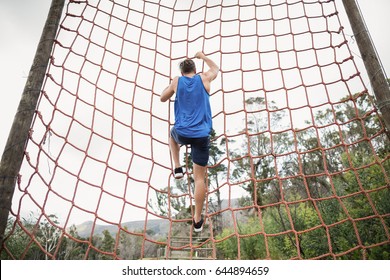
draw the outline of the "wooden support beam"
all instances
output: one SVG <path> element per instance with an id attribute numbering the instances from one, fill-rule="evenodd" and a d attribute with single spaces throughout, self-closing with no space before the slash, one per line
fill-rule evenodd
<path id="1" fill-rule="evenodd" d="M 382 67 L 378 57 L 359 9 L 355 0 L 343 0 L 345 10 L 350 22 L 351 27 L 366 69 L 377 101 L 377 106 L 380 111 L 388 133 L 390 130 L 390 89 Z M 380 9 L 379 5 L 377 8 Z"/>
<path id="2" fill-rule="evenodd" d="M 25 149 L 29 136 L 32 122 L 43 83 L 50 58 L 54 40 L 56 35 L 64 6 L 65 0 L 52 0 L 51 6 L 46 21 L 25 86 L 5 147 L 1 160 L 0 167 L 0 251 L 2 248 L 6 226 L 14 192 L 25 153 Z"/>

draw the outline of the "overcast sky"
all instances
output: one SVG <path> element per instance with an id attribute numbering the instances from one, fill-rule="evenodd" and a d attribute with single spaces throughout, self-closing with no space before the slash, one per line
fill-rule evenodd
<path id="1" fill-rule="evenodd" d="M 8 135 L 26 80 L 46 18 L 50 6 L 51 0 L 0 0 L 0 37 L 2 41 L 0 45 L 0 59 L 1 63 L 0 72 L 0 79 L 3 91 L 1 91 L 3 99 L 0 103 L 0 151 L 3 151 Z M 387 73 L 390 74 L 390 55 L 389 51 L 390 41 L 387 28 L 390 24 L 388 13 L 390 9 L 390 0 L 359 0 L 365 19 L 385 68 Z M 355 42 L 348 37 L 352 49 L 357 53 L 357 47 Z M 348 26 L 345 31 L 348 36 L 352 35 Z M 335 0 L 340 10 L 341 6 L 341 0 Z M 341 9 L 342 20 L 346 20 Z M 356 58 L 358 63 L 360 58 Z M 346 21 L 343 25 L 347 25 Z"/>
<path id="2" fill-rule="evenodd" d="M 0 103 L 0 150 L 2 154 L 6 141 L 24 86 L 29 71 L 51 2 L 50 0 L 0 0 L 0 36 L 1 40 L 0 49 L 0 81 L 2 88 L 1 92 L 2 100 Z M 388 75 L 390 75 L 390 38 L 387 30 L 390 25 L 390 18 L 388 12 L 390 9 L 390 0 L 359 0 L 358 2 L 363 12 L 366 22 L 383 64 Z M 341 0 L 337 0 L 339 8 L 341 6 Z"/>

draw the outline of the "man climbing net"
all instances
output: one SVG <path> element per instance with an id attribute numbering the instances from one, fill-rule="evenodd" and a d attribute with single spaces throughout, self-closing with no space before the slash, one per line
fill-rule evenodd
<path id="1" fill-rule="evenodd" d="M 201 52 L 197 52 L 195 57 L 202 60 L 209 66 L 209 70 L 200 74 L 196 74 L 196 67 L 193 59 L 185 59 L 180 65 L 181 77 L 175 77 L 169 86 L 163 92 L 160 98 L 162 102 L 166 102 L 176 93 L 174 109 L 175 113 L 175 123 L 172 129 L 169 141 L 171 154 L 174 164 L 174 178 L 181 179 L 184 175 L 179 159 L 180 145 L 191 145 L 191 154 L 194 165 L 195 196 L 195 211 L 193 219 L 194 232 L 202 232 L 204 220 L 201 214 L 206 194 L 205 176 L 209 157 L 209 136 L 212 129 L 212 116 L 209 98 L 210 88 L 210 83 L 218 76 L 219 67 L 209 58 Z"/>
<path id="2" fill-rule="evenodd" d="M 281 259 L 369 259 L 389 258 L 390 234 L 388 224 L 390 213 L 390 144 L 380 114 L 356 64 L 335 1 L 206 1 L 157 1 L 89 0 L 85 1 L 69 1 L 54 42 L 38 103 L 34 108 L 34 116 L 23 153 L 24 159 L 17 181 L 9 218 L 5 216 L 6 229 L 1 253 L 4 259 L 142 259 L 146 258 Z M 161 91 L 171 82 L 166 91 L 181 105 L 179 86 L 187 93 L 187 81 L 198 81 L 201 101 L 212 108 L 213 134 L 210 138 L 211 148 L 206 148 L 211 127 L 210 112 L 206 105 L 202 111 L 206 117 L 200 134 L 185 134 L 191 120 L 180 116 L 173 127 L 172 103 L 160 103 Z M 177 161 L 181 143 L 190 143 L 194 165 L 186 161 L 187 170 Z M 192 192 L 192 178 L 187 176 L 174 187 L 170 179 L 194 173 L 196 191 Z M 199 52 L 193 61 L 185 59 L 199 50 L 213 58 L 218 67 L 207 65 L 208 58 Z M 177 108 L 186 115 L 199 107 L 190 98 L 191 106 Z M 188 139 L 193 137 L 204 138 L 200 151 Z M 175 73 L 179 60 L 186 74 Z M 195 194 L 196 211 L 188 212 Z M 191 68 L 198 61 L 204 63 L 196 69 Z M 207 227 L 201 222 L 203 214 L 207 219 Z M 213 89 L 208 88 L 214 74 Z M 201 229 L 203 234 L 191 234 Z M 87 227 L 78 226 L 87 221 Z"/>

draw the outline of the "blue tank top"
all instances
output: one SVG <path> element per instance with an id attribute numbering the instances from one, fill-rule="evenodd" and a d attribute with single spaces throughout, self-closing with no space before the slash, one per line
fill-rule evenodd
<path id="1" fill-rule="evenodd" d="M 184 76 L 179 77 L 174 105 L 175 121 L 175 127 L 178 134 L 188 138 L 197 138 L 209 136 L 212 128 L 212 116 L 209 98 L 209 94 L 206 90 L 201 79 L 200 75 L 196 75 L 191 78 Z"/>

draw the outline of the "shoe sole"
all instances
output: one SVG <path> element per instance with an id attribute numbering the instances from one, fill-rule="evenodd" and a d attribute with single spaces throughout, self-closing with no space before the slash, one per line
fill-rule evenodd
<path id="1" fill-rule="evenodd" d="M 194 227 L 194 232 L 201 232 L 203 229 L 203 224 L 202 227 L 197 229 L 197 228 Z"/>

